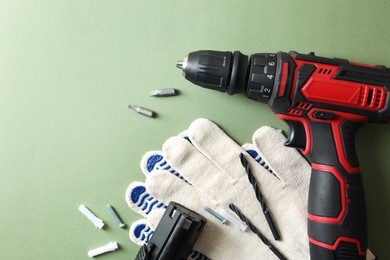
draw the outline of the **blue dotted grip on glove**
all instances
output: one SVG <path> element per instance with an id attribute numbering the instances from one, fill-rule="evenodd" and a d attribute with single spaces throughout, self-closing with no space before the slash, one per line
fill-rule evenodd
<path id="1" fill-rule="evenodd" d="M 146 223 L 138 223 L 133 231 L 134 236 L 141 240 L 145 242 L 145 244 L 148 242 L 153 234 L 153 231 L 151 227 L 145 222 Z"/>
<path id="2" fill-rule="evenodd" d="M 163 170 L 168 171 L 173 174 L 177 177 L 183 180 L 188 183 L 188 181 L 170 166 L 163 156 L 163 155 L 158 152 L 151 154 L 147 159 L 145 163 L 146 169 L 148 173 L 150 173 L 155 170 Z"/>
<path id="3" fill-rule="evenodd" d="M 267 165 L 258 152 L 259 151 L 253 150 L 246 150 L 249 155 L 257 162 L 262 166 L 268 171 L 271 173 L 273 173 L 269 166 Z"/>
<path id="4" fill-rule="evenodd" d="M 137 206 L 143 213 L 147 215 L 155 208 L 159 208 L 163 207 L 166 208 L 167 206 L 160 202 L 156 199 L 151 196 L 146 190 L 146 186 L 140 185 L 133 188 L 130 194 L 132 203 Z"/>

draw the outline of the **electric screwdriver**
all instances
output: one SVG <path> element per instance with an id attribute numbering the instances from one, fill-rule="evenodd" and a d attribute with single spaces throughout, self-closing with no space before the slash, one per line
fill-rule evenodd
<path id="1" fill-rule="evenodd" d="M 308 157 L 312 167 L 308 203 L 308 231 L 311 259 L 365 259 L 367 244 L 366 210 L 363 185 L 354 143 L 357 130 L 366 123 L 390 123 L 390 69 L 382 65 L 375 66 L 351 62 L 345 59 L 318 57 L 314 53 L 302 54 L 295 52 L 262 53 L 254 54 L 249 57 L 239 52 L 198 51 L 190 53 L 183 61 L 177 62 L 176 66 L 181 69 L 186 79 L 199 86 L 231 94 L 242 93 L 249 98 L 267 104 L 277 117 L 286 121 L 290 129 L 289 137 L 284 145 L 302 149 L 302 153 Z"/>

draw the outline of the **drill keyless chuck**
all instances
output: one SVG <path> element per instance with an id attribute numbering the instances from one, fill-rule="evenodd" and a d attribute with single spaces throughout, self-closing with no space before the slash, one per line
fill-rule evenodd
<path id="1" fill-rule="evenodd" d="M 217 90 L 225 93 L 229 84 L 229 80 L 231 72 L 232 52 L 206 51 L 199 51 L 190 53 L 183 61 L 176 63 L 178 68 L 182 69 L 184 77 L 188 80 L 195 84 L 203 87 L 212 89 Z"/>
<path id="2" fill-rule="evenodd" d="M 188 56 L 181 61 L 177 62 L 176 66 L 183 71 L 183 76 L 188 80 L 196 85 L 207 88 L 229 93 L 227 94 L 243 93 L 248 97 L 255 100 L 267 103 L 271 96 L 273 88 L 276 69 L 276 54 L 256 54 L 252 55 L 248 63 L 248 56 L 244 55 L 238 51 L 233 52 L 209 51 L 201 51 L 191 52 Z"/>

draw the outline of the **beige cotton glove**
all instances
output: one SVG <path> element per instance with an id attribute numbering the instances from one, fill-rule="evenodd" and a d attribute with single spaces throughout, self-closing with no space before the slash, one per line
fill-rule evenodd
<path id="1" fill-rule="evenodd" d="M 309 259 L 306 226 L 306 205 L 310 167 L 296 150 L 284 147 L 285 139 L 281 133 L 269 127 L 263 128 L 256 132 L 256 139 L 268 141 L 265 144 L 285 154 L 283 161 L 270 165 L 275 175 L 271 174 L 248 155 L 247 159 L 263 194 L 276 225 L 281 235 L 281 241 L 273 241 L 271 233 L 263 214 L 261 206 L 256 199 L 255 194 L 240 160 L 240 153 L 246 153 L 244 149 L 238 145 L 211 121 L 202 118 L 193 122 L 187 132 L 191 143 L 181 137 L 173 137 L 166 141 L 163 147 L 163 154 L 168 164 L 186 180 L 189 184 L 166 171 L 156 171 L 149 174 L 146 180 L 146 189 L 150 195 L 166 205 L 171 201 L 177 202 L 205 216 L 208 221 L 194 249 L 213 259 L 278 259 L 260 239 L 249 230 L 242 232 L 233 225 L 224 225 L 204 211 L 204 207 L 208 207 L 217 211 L 223 209 L 234 214 L 229 208 L 229 203 L 234 203 L 287 259 Z M 157 226 L 159 215 L 153 220 L 153 213 L 148 219 L 152 227 Z M 290 166 L 288 172 L 279 172 L 279 167 L 284 169 L 286 164 Z"/>
<path id="2" fill-rule="evenodd" d="M 310 173 L 310 167 L 303 157 L 295 150 L 284 146 L 285 138 L 279 131 L 269 127 L 261 127 L 253 136 L 254 145 L 245 145 L 246 150 L 255 152 L 267 162 L 272 170 L 273 174 L 266 170 L 254 159 L 247 155 L 246 157 L 281 236 L 281 241 L 274 241 L 268 225 L 265 219 L 261 208 L 239 158 L 240 153 L 246 153 L 244 149 L 238 145 L 211 121 L 203 119 L 198 119 L 191 124 L 186 134 L 191 142 L 179 136 L 170 138 L 164 145 L 161 157 L 167 161 L 158 169 L 150 172 L 147 167 L 143 167 L 144 172 L 147 176 L 146 185 L 139 183 L 131 184 L 127 190 L 126 197 L 130 207 L 144 216 L 147 220 L 141 220 L 132 225 L 130 232 L 130 237 L 139 244 L 143 242 L 142 238 L 150 236 L 157 225 L 166 205 L 171 201 L 177 202 L 205 216 L 208 221 L 194 249 L 213 259 L 278 259 L 258 237 L 247 229 L 244 233 L 231 224 L 224 225 L 212 216 L 205 212 L 204 207 L 208 207 L 217 211 L 223 209 L 230 212 L 228 205 L 233 202 L 287 259 L 309 259 L 309 255 L 306 223 L 308 189 Z M 135 231 L 139 227 L 141 222 L 147 229 Z M 138 192 L 138 199 L 134 201 L 134 195 Z M 140 187 L 144 190 L 135 192 Z M 143 235 L 138 237 L 134 234 Z"/>

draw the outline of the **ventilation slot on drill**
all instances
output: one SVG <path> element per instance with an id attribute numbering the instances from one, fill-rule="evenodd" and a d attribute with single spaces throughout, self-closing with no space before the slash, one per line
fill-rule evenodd
<path id="1" fill-rule="evenodd" d="M 362 105 L 369 108 L 380 109 L 382 106 L 384 101 L 383 100 L 384 93 L 382 89 L 378 88 L 370 87 L 365 87 L 363 91 L 364 95 L 362 103 Z"/>
<path id="2" fill-rule="evenodd" d="M 320 74 L 326 75 L 330 75 L 332 72 L 332 70 L 330 69 L 320 68 L 318 72 Z"/>
<path id="3" fill-rule="evenodd" d="M 295 116 L 300 116 L 302 115 L 302 111 L 295 109 L 290 108 L 287 110 L 287 114 Z"/>
<path id="4" fill-rule="evenodd" d="M 377 90 L 377 94 L 373 98 L 374 103 L 374 107 L 379 108 L 380 108 L 383 102 L 382 99 L 383 101 L 383 93 L 384 93 L 382 89 L 378 89 L 380 90 Z"/>
<path id="5" fill-rule="evenodd" d="M 366 102 L 366 106 L 370 106 L 372 102 L 373 93 L 374 91 L 373 89 L 369 89 L 368 92 L 367 100 Z"/>
<path id="6" fill-rule="evenodd" d="M 296 108 L 305 110 L 309 110 L 310 109 L 312 105 L 308 103 L 303 102 L 299 102 L 296 107 Z"/>

